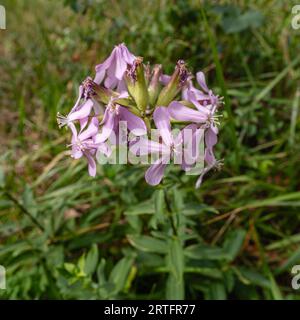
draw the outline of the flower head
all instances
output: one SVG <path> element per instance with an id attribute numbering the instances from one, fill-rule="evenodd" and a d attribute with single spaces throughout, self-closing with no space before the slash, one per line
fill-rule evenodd
<path id="1" fill-rule="evenodd" d="M 106 88 L 114 89 L 118 87 L 118 91 L 120 91 L 120 88 L 124 89 L 123 76 L 129 65 L 132 65 L 136 57 L 128 50 L 124 43 L 115 46 L 111 54 L 103 63 L 96 66 L 96 75 L 94 80 L 96 84 L 101 84 L 104 79 L 104 84 Z"/>
<path id="2" fill-rule="evenodd" d="M 94 79 L 87 77 L 79 87 L 78 97 L 76 102 L 67 116 L 58 115 L 59 127 L 66 126 L 72 130 L 71 153 L 73 158 L 78 159 L 84 156 L 88 162 L 88 168 L 90 176 L 96 176 L 96 166 L 95 157 L 99 152 L 108 157 L 111 152 L 108 143 L 114 144 L 121 149 L 122 144 L 129 146 L 132 153 L 139 157 L 150 155 L 156 157 L 145 173 L 145 180 L 151 185 L 158 185 L 163 178 L 167 165 L 171 160 L 175 165 L 180 164 L 182 169 L 187 172 L 199 174 L 199 160 L 204 165 L 196 184 L 197 188 L 201 183 L 204 175 L 211 169 L 220 167 L 220 162 L 215 158 L 214 149 L 217 142 L 219 119 L 217 108 L 222 102 L 222 98 L 215 94 L 207 86 L 203 72 L 197 72 L 196 77 L 198 88 L 194 87 L 192 74 L 188 70 L 186 64 L 183 60 L 178 60 L 172 76 L 164 75 L 162 65 L 155 65 L 153 69 L 147 64 L 143 64 L 143 57 L 137 57 L 130 52 L 123 43 L 115 47 L 108 58 L 103 63 L 96 65 L 96 75 Z M 159 139 L 150 138 L 151 126 L 153 122 L 159 134 Z M 128 131 L 135 136 L 132 140 L 128 140 Z M 171 131 L 174 123 L 180 132 Z M 123 143 L 124 135 L 127 140 Z M 103 113 L 100 112 L 103 107 Z"/>

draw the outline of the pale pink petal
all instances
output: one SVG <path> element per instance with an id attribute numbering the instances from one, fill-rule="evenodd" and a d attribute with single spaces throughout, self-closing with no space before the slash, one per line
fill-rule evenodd
<path id="1" fill-rule="evenodd" d="M 205 133 L 205 143 L 207 147 L 211 149 L 217 142 L 217 135 L 214 130 L 213 130 L 210 128 L 208 128 Z"/>
<path id="2" fill-rule="evenodd" d="M 101 145 L 100 143 L 97 149 L 97 152 L 101 152 L 102 153 L 106 156 L 109 157 L 111 155 L 112 151 L 110 147 L 105 143 L 101 143 Z"/>
<path id="3" fill-rule="evenodd" d="M 214 165 L 212 164 L 216 163 L 216 159 L 215 157 L 212 149 L 206 148 L 205 151 L 204 159 L 207 164 L 210 165 Z"/>
<path id="4" fill-rule="evenodd" d="M 118 50 L 116 54 L 116 64 L 115 75 L 118 80 L 122 80 L 124 74 L 127 68 L 127 62 L 126 64 L 125 60 L 122 55 L 122 51 L 120 50 Z"/>
<path id="5" fill-rule="evenodd" d="M 88 161 L 88 171 L 90 176 L 95 177 L 96 173 L 96 163 L 94 159 L 90 153 L 87 152 L 83 155 L 85 155 Z"/>
<path id="6" fill-rule="evenodd" d="M 82 119 L 88 117 L 90 113 L 93 106 L 93 102 L 89 99 L 86 101 L 85 101 L 81 108 L 79 110 L 72 113 L 68 115 L 68 120 L 71 121 Z"/>
<path id="7" fill-rule="evenodd" d="M 168 75 L 164 75 L 162 74 L 159 79 L 160 81 L 163 85 L 167 85 L 169 82 L 171 78 L 172 77 Z"/>
<path id="8" fill-rule="evenodd" d="M 154 186 L 159 184 L 161 181 L 164 175 L 164 171 L 167 165 L 162 163 L 162 159 L 158 159 L 155 164 L 151 165 L 147 170 L 145 174 L 145 179 L 147 183 Z"/>
<path id="9" fill-rule="evenodd" d="M 72 156 L 74 159 L 78 159 L 82 157 L 83 153 L 76 145 L 74 146 L 72 146 L 72 149 L 71 153 L 72 151 Z"/>
<path id="10" fill-rule="evenodd" d="M 153 117 L 156 126 L 159 131 L 162 138 L 164 142 L 167 146 L 171 146 L 173 144 L 173 140 L 171 132 L 170 117 L 169 113 L 167 108 L 163 107 L 157 107 L 154 112 Z"/>
<path id="11" fill-rule="evenodd" d="M 197 125 L 191 124 L 193 125 L 189 125 L 182 130 L 183 131 L 184 147 L 183 168 L 185 170 L 189 168 L 196 163 L 197 160 L 201 154 L 200 151 L 200 144 L 203 137 L 204 131 L 203 129 L 197 129 Z"/>
<path id="12" fill-rule="evenodd" d="M 87 129 L 80 133 L 78 138 L 79 138 L 80 141 L 83 141 L 87 139 L 96 135 L 99 129 L 99 122 L 97 118 L 95 117 L 93 117 L 90 122 L 90 123 L 87 128 Z"/>
<path id="13" fill-rule="evenodd" d="M 75 123 L 70 122 L 68 125 L 68 126 L 71 130 L 73 135 L 72 140 L 77 140 L 77 135 L 78 137 L 77 132 L 77 130 L 74 124 Z"/>
<path id="14" fill-rule="evenodd" d="M 126 63 L 132 65 L 134 61 L 136 58 L 128 49 L 125 45 L 126 44 L 121 44 L 120 47 L 122 51 L 122 56 Z"/>
<path id="15" fill-rule="evenodd" d="M 204 73 L 200 71 L 200 72 L 197 73 L 196 76 L 197 81 L 200 86 L 204 91 L 208 92 L 209 90 L 207 86 Z"/>
<path id="16" fill-rule="evenodd" d="M 116 87 L 118 83 L 118 79 L 113 75 L 108 75 L 104 82 L 105 87 L 108 88 L 112 89 Z"/>
<path id="17" fill-rule="evenodd" d="M 199 102 L 194 91 L 190 91 L 186 94 L 188 95 L 188 100 L 194 104 L 198 110 L 200 112 L 204 114 L 209 115 L 210 111 L 207 107 L 202 106 Z"/>
<path id="18" fill-rule="evenodd" d="M 153 153 L 164 154 L 170 154 L 170 148 L 165 145 L 159 143 L 145 138 L 140 138 L 135 142 L 131 144 L 130 149 L 130 150 L 133 154 L 141 156 Z"/>
<path id="19" fill-rule="evenodd" d="M 108 138 L 111 134 L 114 128 L 115 124 L 115 113 L 110 110 L 110 108 L 106 108 L 106 109 L 103 121 L 102 120 L 103 125 L 102 126 L 102 132 L 96 136 L 96 143 L 101 143 L 107 140 Z"/>
<path id="20" fill-rule="evenodd" d="M 198 123 L 205 123 L 208 119 L 207 115 L 201 112 L 187 107 L 176 101 L 172 101 L 168 108 L 171 117 L 177 120 L 184 121 L 188 121 Z"/>
<path id="21" fill-rule="evenodd" d="M 129 130 L 130 131 L 135 135 L 140 136 L 145 135 L 147 132 L 147 128 L 143 120 L 129 111 L 127 108 L 119 106 L 119 110 L 120 120 L 123 121 L 127 121 L 127 126 Z"/>
<path id="22" fill-rule="evenodd" d="M 102 64 L 98 64 L 95 68 L 96 72 L 96 75 L 94 81 L 95 83 L 100 84 L 103 80 L 105 76 L 106 71 L 112 64 L 115 58 L 115 49 L 114 49 L 111 54 Z"/>
<path id="23" fill-rule="evenodd" d="M 80 131 L 82 132 L 88 123 L 88 121 L 89 117 L 87 117 L 79 120 L 80 126 Z"/>

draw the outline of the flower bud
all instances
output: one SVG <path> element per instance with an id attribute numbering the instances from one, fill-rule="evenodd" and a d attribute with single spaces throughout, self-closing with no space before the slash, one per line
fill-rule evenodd
<path id="1" fill-rule="evenodd" d="M 156 102 L 157 98 L 161 88 L 161 83 L 160 85 L 159 79 L 161 75 L 162 71 L 162 66 L 160 65 L 155 65 L 153 69 L 153 73 L 152 76 L 151 81 L 148 88 L 149 98 L 149 104 L 152 106 L 154 106 Z"/>
<path id="2" fill-rule="evenodd" d="M 125 77 L 125 79 L 129 93 L 135 101 L 138 109 L 144 111 L 147 107 L 149 99 L 148 92 L 145 79 L 143 63 L 142 64 L 143 59 L 139 56 L 134 62 L 130 69 L 127 70 Z"/>
<path id="3" fill-rule="evenodd" d="M 93 90 L 94 95 L 93 95 L 96 101 L 102 103 L 106 104 L 109 103 L 110 99 L 113 95 L 113 91 L 110 89 L 106 88 L 103 86 L 99 85 L 92 81 L 92 82 L 89 83 L 90 88 Z"/>
<path id="4" fill-rule="evenodd" d="M 173 101 L 176 96 L 182 88 L 186 83 L 189 76 L 189 73 L 183 60 L 179 60 L 176 65 L 174 73 L 173 73 L 169 82 L 162 90 L 159 95 L 157 102 L 158 107 L 159 106 L 168 106 L 171 101 Z"/>
<path id="5" fill-rule="evenodd" d="M 115 102 L 119 104 L 127 107 L 131 107 L 134 103 L 130 97 L 126 98 L 117 98 L 119 95 L 119 93 L 112 90 L 104 87 L 93 82 L 91 87 L 93 91 L 93 97 L 96 101 L 100 103 L 107 104 L 109 103 L 112 97 L 118 99 L 115 99 Z"/>

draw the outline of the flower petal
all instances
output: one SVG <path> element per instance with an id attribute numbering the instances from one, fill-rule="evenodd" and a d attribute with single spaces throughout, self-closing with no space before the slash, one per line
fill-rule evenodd
<path id="1" fill-rule="evenodd" d="M 200 86 L 204 91 L 208 92 L 209 90 L 207 86 L 204 73 L 200 71 L 200 72 L 197 73 L 196 76 L 197 81 Z"/>
<path id="2" fill-rule="evenodd" d="M 136 155 L 141 156 L 153 153 L 164 154 L 170 154 L 170 148 L 164 145 L 154 141 L 146 139 L 147 138 L 139 138 L 135 143 L 131 144 L 130 148 L 130 152 L 131 152 Z"/>
<path id="3" fill-rule="evenodd" d="M 192 102 L 195 105 L 199 112 L 200 112 L 207 115 L 210 113 L 210 109 L 201 105 L 198 100 L 199 100 L 196 95 L 194 91 L 190 90 L 187 94 L 188 97 L 188 101 Z"/>
<path id="4" fill-rule="evenodd" d="M 122 53 L 122 56 L 126 63 L 132 65 L 130 64 L 134 64 L 133 63 L 136 58 L 128 49 L 125 44 L 124 45 L 123 43 L 119 45 L 121 49 Z"/>
<path id="5" fill-rule="evenodd" d="M 68 125 L 69 128 L 71 129 L 73 137 L 72 135 L 72 141 L 76 141 L 77 139 L 78 134 L 77 136 L 77 130 L 74 124 L 75 123 L 70 122 Z"/>
<path id="6" fill-rule="evenodd" d="M 68 120 L 70 121 L 79 120 L 88 117 L 90 113 L 93 106 L 93 104 L 92 100 L 88 99 L 88 100 L 84 102 L 84 103 L 80 108 L 79 110 L 69 114 L 68 116 Z"/>
<path id="7" fill-rule="evenodd" d="M 109 74 L 111 75 L 108 75 L 104 82 L 105 87 L 108 88 L 113 89 L 117 86 L 118 82 L 118 80 L 115 76 L 114 74 Z"/>
<path id="8" fill-rule="evenodd" d="M 213 149 L 206 148 L 205 151 L 204 159 L 206 163 L 210 166 L 211 166 L 216 163 L 216 159 L 213 152 Z"/>
<path id="9" fill-rule="evenodd" d="M 107 143 L 102 143 L 100 144 L 99 145 L 97 151 L 98 153 L 98 151 L 102 153 L 106 156 L 109 157 L 111 155 L 112 151 L 112 150 L 108 145 Z"/>
<path id="10" fill-rule="evenodd" d="M 205 133 L 205 143 L 207 147 L 211 149 L 217 142 L 217 135 L 213 129 L 212 128 L 208 128 Z"/>
<path id="11" fill-rule="evenodd" d="M 103 123 L 102 128 L 102 132 L 96 136 L 95 141 L 97 143 L 101 143 L 107 140 L 108 138 L 111 134 L 114 129 L 115 121 L 115 113 L 113 112 L 111 112 L 110 108 L 106 108 L 104 116 L 102 123 Z"/>
<path id="12" fill-rule="evenodd" d="M 119 105 L 119 110 L 120 120 L 123 121 L 127 121 L 127 126 L 128 128 L 134 135 L 139 136 L 145 135 L 147 133 L 147 129 L 145 124 L 143 120 L 129 111 L 127 108 L 120 106 Z"/>
<path id="13" fill-rule="evenodd" d="M 90 122 L 90 123 L 87 128 L 87 129 L 80 133 L 78 137 L 80 141 L 83 141 L 87 139 L 96 135 L 99 129 L 99 122 L 97 118 L 95 117 L 93 117 Z"/>
<path id="14" fill-rule="evenodd" d="M 95 69 L 96 71 L 96 75 L 94 79 L 94 81 L 96 84 L 100 84 L 103 80 L 105 76 L 105 74 L 108 68 L 110 68 L 114 61 L 115 57 L 115 49 L 114 49 L 109 57 L 101 64 L 96 65 Z"/>
<path id="15" fill-rule="evenodd" d="M 123 49 L 119 48 L 116 53 L 116 64 L 115 75 L 118 80 L 122 80 L 124 74 L 127 68 L 127 64 L 122 54 L 122 50 Z"/>
<path id="16" fill-rule="evenodd" d="M 145 174 L 145 179 L 147 183 L 154 186 L 159 184 L 161 181 L 163 177 L 165 168 L 166 168 L 167 164 L 163 164 L 162 161 L 161 157 L 160 159 L 157 160 L 155 164 L 151 165 L 147 170 Z"/>
<path id="17" fill-rule="evenodd" d="M 164 142 L 167 146 L 171 146 L 173 143 L 173 138 L 171 133 L 170 116 L 167 108 L 165 107 L 157 107 L 154 112 L 153 117 L 156 126 L 159 131 L 162 138 Z"/>
<path id="18" fill-rule="evenodd" d="M 197 125 L 192 124 L 187 126 L 181 131 L 183 131 L 184 147 L 183 168 L 185 170 L 192 166 L 193 165 L 198 161 L 196 160 L 200 160 L 201 152 L 201 141 L 203 137 L 204 131 L 203 129 L 197 129 Z"/>
<path id="19" fill-rule="evenodd" d="M 87 117 L 79 120 L 80 126 L 80 131 L 82 132 L 88 123 L 88 119 L 90 118 Z"/>
<path id="20" fill-rule="evenodd" d="M 169 82 L 171 78 L 172 77 L 168 75 L 164 75 L 162 74 L 159 79 L 160 81 L 163 85 L 167 85 Z"/>
<path id="21" fill-rule="evenodd" d="M 88 171 L 90 176 L 95 177 L 96 173 L 96 163 L 94 159 L 90 153 L 86 152 L 84 154 L 86 157 L 88 161 Z"/>
<path id="22" fill-rule="evenodd" d="M 172 101 L 168 108 L 171 117 L 177 120 L 185 121 L 189 121 L 197 123 L 205 123 L 208 119 L 207 115 L 201 112 L 187 107 L 176 101 Z"/>
<path id="23" fill-rule="evenodd" d="M 103 65 L 97 65 L 96 68 L 96 73 L 95 77 L 93 81 L 97 84 L 98 84 L 98 85 L 102 83 L 103 79 L 104 79 L 106 70 Z M 98 70 L 97 68 L 98 66 Z"/>

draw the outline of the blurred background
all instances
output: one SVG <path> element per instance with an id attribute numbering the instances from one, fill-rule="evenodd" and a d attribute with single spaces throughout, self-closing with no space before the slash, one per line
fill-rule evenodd
<path id="1" fill-rule="evenodd" d="M 260 1 L 126 0 L 9 0 L 0 2 L 6 8 L 7 30 L 0 30 L 0 108 L 0 264 L 6 268 L 6 290 L 0 290 L 0 297 L 12 299 L 95 299 L 119 298 L 136 299 L 299 299 L 300 292 L 292 288 L 292 267 L 300 263 L 300 198 L 299 99 L 300 31 L 291 27 L 293 1 Z M 56 123 L 56 112 L 67 114 L 77 97 L 78 84 L 89 75 L 94 77 L 94 66 L 108 56 L 114 45 L 124 41 L 130 51 L 152 63 L 163 63 L 166 73 L 171 73 L 178 58 L 186 60 L 191 71 L 204 71 L 207 76 L 208 85 L 226 98 L 216 155 L 224 161 L 223 170 L 208 174 L 199 190 L 193 189 L 197 177 L 184 175 L 172 167 L 165 181 L 169 191 L 148 186 L 144 180 L 145 168 L 122 165 L 99 166 L 96 178 L 88 177 L 85 160 L 72 160 L 66 147 L 71 135 L 66 130 L 59 130 Z M 172 232 L 172 223 L 179 231 L 175 236 Z"/>

